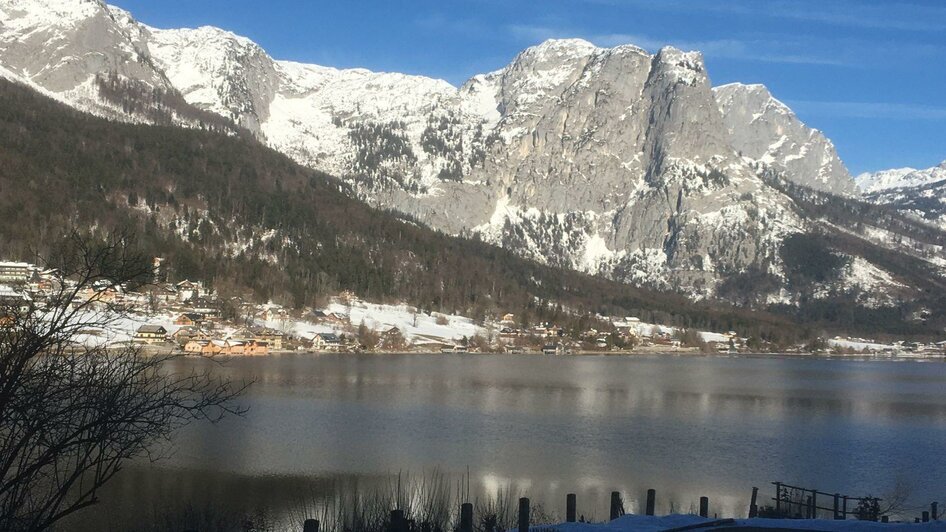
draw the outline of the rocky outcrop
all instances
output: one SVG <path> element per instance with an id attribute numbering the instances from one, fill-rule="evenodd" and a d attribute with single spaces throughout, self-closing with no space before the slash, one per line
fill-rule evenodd
<path id="1" fill-rule="evenodd" d="M 764 85 L 748 85 L 733 83 L 714 88 L 715 95 L 730 135 L 732 146 L 742 155 L 771 166 L 796 183 L 818 190 L 848 196 L 856 194 L 856 188 L 848 171 L 840 159 L 831 141 L 818 130 L 806 127 L 785 104 L 774 98 Z"/>

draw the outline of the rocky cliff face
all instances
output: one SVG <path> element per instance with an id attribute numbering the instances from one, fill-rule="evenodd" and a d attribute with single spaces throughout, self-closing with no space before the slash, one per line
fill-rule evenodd
<path id="1" fill-rule="evenodd" d="M 805 126 L 787 106 L 772 96 L 765 86 L 735 83 L 713 88 L 733 145 L 742 155 L 776 168 L 797 183 L 819 190 L 842 195 L 855 195 L 856 191 L 853 180 L 838 155 L 832 143 L 820 131 Z"/>
<path id="2" fill-rule="evenodd" d="M 458 89 L 441 80 L 358 69 L 343 70 L 275 60 L 253 42 L 220 29 L 160 30 L 138 23 L 126 13 L 94 0 L 0 0 L 0 11 L 8 21 L 0 31 L 0 66 L 95 113 L 102 110 L 89 80 L 106 73 L 179 93 L 192 105 L 233 120 L 299 162 L 340 176 L 366 201 L 409 214 L 435 228 L 493 242 L 540 261 L 702 297 L 713 295 L 722 281 L 750 270 L 781 277 L 779 246 L 785 235 L 806 231 L 811 225 L 787 197 L 761 177 L 776 174 L 794 183 L 841 195 L 855 194 L 854 184 L 827 138 L 805 125 L 761 85 L 729 85 L 713 89 L 700 53 L 664 48 L 653 55 L 633 45 L 602 49 L 582 40 L 551 40 L 523 51 L 502 70 L 475 76 Z"/>
<path id="3" fill-rule="evenodd" d="M 0 5 L 0 63 L 15 75 L 60 96 L 74 105 L 85 110 L 114 117 L 122 113 L 100 97 L 96 83 L 96 75 L 114 73 L 128 79 L 133 79 L 164 90 L 174 90 L 161 70 L 156 68 L 148 51 L 141 28 L 127 13 L 118 9 L 108 9 L 96 0 L 4 0 Z"/>

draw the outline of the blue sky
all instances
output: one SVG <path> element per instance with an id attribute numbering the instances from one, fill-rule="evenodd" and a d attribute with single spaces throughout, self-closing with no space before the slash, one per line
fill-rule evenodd
<path id="1" fill-rule="evenodd" d="M 632 42 L 653 52 L 664 44 L 703 51 L 713 84 L 737 81 L 766 84 L 776 97 L 790 105 L 805 122 L 826 132 L 853 173 L 899 166 L 930 167 L 946 159 L 946 2 L 915 0 L 910 3 L 880 0 L 567 0 L 531 1 L 507 0 L 429 1 L 347 0 L 330 2 L 298 0 L 110 0 L 145 23 L 161 28 L 215 25 L 246 36 L 261 44 L 273 57 L 340 67 L 359 67 L 440 77 L 458 85 L 473 74 L 502 68 L 523 48 L 553 37 L 583 37 L 602 47 Z"/>

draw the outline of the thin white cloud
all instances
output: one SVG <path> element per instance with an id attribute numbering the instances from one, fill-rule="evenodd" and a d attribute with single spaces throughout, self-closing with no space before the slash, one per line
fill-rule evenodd
<path id="1" fill-rule="evenodd" d="M 805 54 L 806 47 L 791 43 L 795 49 L 789 49 L 784 40 L 741 40 L 737 39 L 691 40 L 662 39 L 640 34 L 617 33 L 597 34 L 571 29 L 540 25 L 510 25 L 506 28 L 513 38 L 530 43 L 540 42 L 548 39 L 577 37 L 585 39 L 599 46 L 611 47 L 626 44 L 632 44 L 651 51 L 655 51 L 665 46 L 673 46 L 677 48 L 702 52 L 706 57 L 775 63 L 843 66 L 846 62 L 834 57 Z"/>
<path id="2" fill-rule="evenodd" d="M 835 26 L 902 31 L 926 31 L 933 32 L 946 30 L 946 6 L 893 2 L 883 2 L 872 4 L 847 0 L 812 0 L 804 1 L 770 0 L 766 1 L 742 0 L 705 0 L 701 1 L 685 0 L 584 0 L 590 3 L 602 4 L 660 11 L 707 12 L 734 15 L 805 21 Z"/>
<path id="3" fill-rule="evenodd" d="M 915 104 L 876 102 L 824 101 L 800 100 L 789 100 L 788 105 L 798 112 L 844 118 L 880 119 L 893 120 L 917 120 L 946 121 L 946 108 Z"/>
<path id="4" fill-rule="evenodd" d="M 673 46 L 679 49 L 701 51 L 704 56 L 740 60 L 776 63 L 843 66 L 848 63 L 837 58 L 813 55 L 808 55 L 802 51 L 798 52 L 785 49 L 784 41 L 727 39 L 693 40 L 658 39 L 647 36 L 631 34 L 600 34 L 590 36 L 589 40 L 601 46 L 615 46 L 621 44 L 634 44 L 649 50 L 656 50 L 664 46 Z"/>

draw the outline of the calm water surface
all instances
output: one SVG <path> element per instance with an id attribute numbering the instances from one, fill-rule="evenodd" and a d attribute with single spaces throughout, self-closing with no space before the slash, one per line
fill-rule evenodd
<path id="1" fill-rule="evenodd" d="M 436 469 L 458 475 L 470 470 L 472 490 L 481 495 L 505 488 L 557 508 L 568 492 L 578 492 L 580 510 L 588 516 L 606 517 L 608 492 L 622 490 L 633 512 L 647 487 L 657 489 L 660 511 L 689 510 L 701 494 L 711 496 L 713 511 L 726 515 L 744 512 L 752 485 L 770 497 L 769 483 L 775 480 L 855 495 L 882 494 L 899 481 L 909 486 L 915 505 L 946 498 L 946 362 L 861 361 L 789 357 L 601 356 L 551 357 L 531 355 L 290 355 L 230 360 L 222 370 L 233 377 L 257 380 L 243 401 L 250 409 L 246 417 L 189 427 L 176 436 L 174 455 L 157 465 L 139 464 L 125 470 L 102 497 L 111 510 L 88 515 L 86 526 L 121 528 L 128 516 L 164 510 L 185 500 L 190 505 L 228 504 L 284 512 L 292 505 L 324 497 L 338 481 L 385 482 L 402 470 L 418 474 Z"/>

